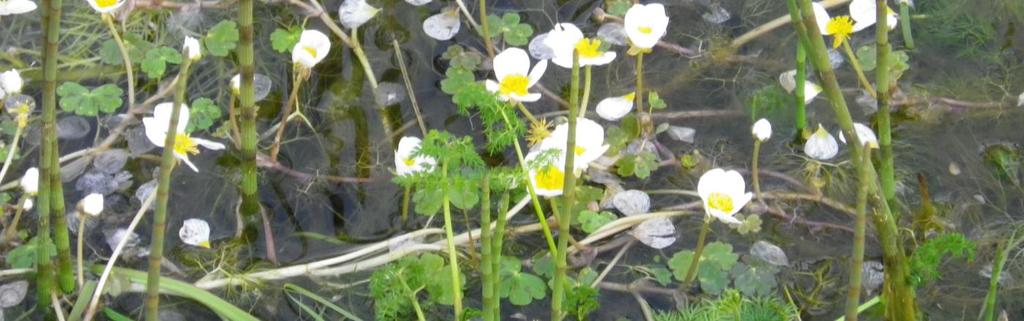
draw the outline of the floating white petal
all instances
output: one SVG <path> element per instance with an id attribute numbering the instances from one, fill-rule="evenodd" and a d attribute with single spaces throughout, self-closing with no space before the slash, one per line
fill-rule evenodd
<path id="1" fill-rule="evenodd" d="M 0 1 L 0 16 L 23 14 L 33 11 L 37 8 L 37 5 L 33 2 L 29 0 L 6 0 L 4 1 Z"/>
<path id="2" fill-rule="evenodd" d="M 36 194 L 38 191 L 39 169 L 35 167 L 33 167 L 26 170 L 20 181 L 20 185 L 24 193 L 31 194 Z"/>
<path id="3" fill-rule="evenodd" d="M 795 69 L 780 73 L 778 80 L 780 84 L 787 92 L 792 93 L 796 87 L 796 81 L 795 77 L 796 73 Z M 804 91 L 804 96 L 805 104 L 811 102 L 822 90 L 821 86 L 805 80 Z"/>
<path id="4" fill-rule="evenodd" d="M 756 121 L 752 127 L 752 133 L 754 137 L 760 141 L 767 141 L 771 137 L 772 133 L 772 128 L 770 123 L 766 118 L 762 118 Z"/>
<path id="5" fill-rule="evenodd" d="M 183 223 L 182 227 L 179 230 L 179 238 L 186 244 L 205 248 L 210 248 L 209 235 L 210 237 L 210 226 L 205 220 L 199 219 L 186 219 Z"/>
<path id="6" fill-rule="evenodd" d="M 456 8 L 452 7 L 453 8 L 443 9 L 441 12 L 431 16 L 424 20 L 422 27 L 425 33 L 430 37 L 434 39 L 444 41 L 449 40 L 455 36 L 459 31 L 461 25 L 460 20 L 460 16 Z"/>
<path id="7" fill-rule="evenodd" d="M 862 145 L 868 146 L 872 148 L 879 148 L 877 137 L 871 128 L 861 123 L 854 123 L 854 127 L 856 134 Z M 838 135 L 841 142 L 845 144 L 847 143 L 845 136 L 840 132 Z"/>
<path id="8" fill-rule="evenodd" d="M 676 230 L 671 220 L 664 217 L 659 217 L 646 220 L 635 227 L 630 234 L 632 235 L 642 243 L 654 249 L 663 249 L 673 244 L 676 240 L 675 234 Z"/>
<path id="9" fill-rule="evenodd" d="M 627 115 L 633 110 L 635 97 L 635 93 L 630 93 L 626 95 L 615 97 L 611 97 L 601 100 L 594 109 L 601 118 L 610 121 L 616 121 Z"/>
<path id="10" fill-rule="evenodd" d="M 416 137 L 407 136 L 402 138 L 399 142 L 398 148 L 395 152 L 395 162 L 397 175 L 402 176 L 419 172 L 431 169 L 436 164 L 436 160 L 430 157 L 424 156 L 412 156 L 419 150 L 422 140 Z"/>
<path id="11" fill-rule="evenodd" d="M 873 25 L 877 22 L 876 4 L 876 0 L 852 0 L 849 5 L 850 15 L 854 22 L 853 31 L 856 32 L 864 29 Z M 894 29 L 898 22 L 898 16 L 892 9 L 887 7 L 887 25 L 889 29 Z"/>
<path id="12" fill-rule="evenodd" d="M 339 8 L 339 19 L 343 26 L 348 29 L 358 28 L 359 27 L 374 17 L 380 10 L 366 3 L 366 0 L 345 0 Z"/>
<path id="13" fill-rule="evenodd" d="M 651 201 L 650 196 L 645 192 L 638 190 L 627 190 L 617 193 L 612 199 L 612 204 L 618 211 L 627 216 L 647 213 L 650 209 Z"/>
<path id="14" fill-rule="evenodd" d="M 732 170 L 726 171 L 720 168 L 715 168 L 703 174 L 699 180 L 697 189 L 699 195 L 703 201 L 705 210 L 707 214 L 729 224 L 740 224 L 741 222 L 733 216 L 746 205 L 752 197 L 752 193 L 745 192 L 745 183 L 743 177 L 737 172 Z"/>
<path id="15" fill-rule="evenodd" d="M 838 144 L 835 138 L 819 124 L 817 131 L 808 138 L 804 146 L 804 153 L 811 158 L 822 161 L 833 158 L 838 152 Z"/>
<path id="16" fill-rule="evenodd" d="M 665 14 L 665 10 L 662 4 L 655 3 L 646 5 L 639 4 L 635 4 L 625 13 L 624 22 L 625 31 L 632 45 L 639 48 L 648 49 L 656 45 L 659 40 L 665 35 L 669 21 L 669 17 Z"/>

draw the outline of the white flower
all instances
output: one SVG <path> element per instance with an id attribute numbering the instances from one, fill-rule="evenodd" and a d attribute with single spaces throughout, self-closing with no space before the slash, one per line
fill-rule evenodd
<path id="1" fill-rule="evenodd" d="M 430 37 L 434 39 L 444 41 L 449 40 L 455 36 L 459 31 L 461 26 L 459 14 L 456 7 L 449 7 L 451 8 L 442 9 L 442 11 L 425 19 L 422 25 L 424 32 Z"/>
<path id="2" fill-rule="evenodd" d="M 23 85 L 23 80 L 20 75 L 20 74 L 16 69 L 12 69 L 4 72 L 0 75 L 0 87 L 8 94 L 13 94 L 20 93 L 22 89 Z"/>
<path id="3" fill-rule="evenodd" d="M 218 150 L 226 148 L 223 144 L 199 138 L 194 138 L 185 132 L 189 119 L 189 110 L 186 105 L 182 105 L 180 110 L 179 119 L 176 130 L 175 143 L 173 147 L 173 152 L 175 157 L 185 162 L 189 167 L 198 173 L 198 170 L 188 157 L 189 154 L 195 155 L 199 153 L 198 145 L 211 150 Z M 155 146 L 163 147 L 169 127 L 171 116 L 173 109 L 173 103 L 162 103 L 157 105 L 154 109 L 153 117 L 146 117 L 142 119 L 147 137 Z"/>
<path id="4" fill-rule="evenodd" d="M 38 168 L 32 167 L 25 171 L 23 176 L 20 181 L 20 185 L 24 193 L 32 195 L 37 194 L 38 190 L 39 172 Z"/>
<path id="5" fill-rule="evenodd" d="M 835 138 L 826 130 L 820 123 L 817 131 L 808 138 L 804 146 L 804 153 L 811 158 L 821 161 L 827 160 L 833 158 L 838 152 L 838 144 Z"/>
<path id="6" fill-rule="evenodd" d="M 97 216 L 103 211 L 104 207 L 104 195 L 97 193 L 91 193 L 81 200 L 81 211 L 89 215 L 93 216 Z"/>
<path id="7" fill-rule="evenodd" d="M 99 13 L 104 14 L 110 13 L 116 10 L 122 6 L 126 2 L 123 0 L 86 0 L 92 8 Z"/>
<path id="8" fill-rule="evenodd" d="M 419 172 L 430 169 L 436 165 L 436 160 L 431 157 L 425 156 L 413 156 L 413 154 L 419 150 L 421 143 L 421 139 L 416 137 L 407 136 L 402 138 L 399 143 L 398 148 L 395 152 L 395 159 L 396 171 L 399 176 L 403 176 Z"/>
<path id="9" fill-rule="evenodd" d="M 699 180 L 697 189 L 699 195 L 703 201 L 705 210 L 707 214 L 729 224 L 740 224 L 741 222 L 733 216 L 749 202 L 752 197 L 752 193 L 745 192 L 745 183 L 743 177 L 735 170 L 726 171 L 720 168 L 715 168 L 703 174 Z"/>
<path id="10" fill-rule="evenodd" d="M 366 3 L 366 0 L 344 0 L 339 9 L 339 20 L 345 28 L 351 29 L 359 27 L 374 17 L 380 10 Z"/>
<path id="11" fill-rule="evenodd" d="M 855 130 L 856 134 L 858 138 L 861 142 L 862 146 L 866 145 L 872 148 L 879 148 L 878 141 L 877 137 L 871 128 L 861 123 L 854 123 L 853 126 Z M 845 134 L 844 136 L 840 130 L 839 135 L 838 133 L 839 139 L 842 143 L 846 144 Z"/>
<path id="12" fill-rule="evenodd" d="M 198 61 L 202 56 L 200 43 L 199 43 L 198 39 L 188 36 L 184 39 L 183 50 L 184 54 L 187 50 L 187 58 L 193 61 Z"/>
<path id="13" fill-rule="evenodd" d="M 0 16 L 21 14 L 30 12 L 35 10 L 37 6 L 34 2 L 27 0 L 0 0 Z"/>
<path id="14" fill-rule="evenodd" d="M 564 187 L 565 172 L 564 171 L 564 162 L 565 162 L 563 149 L 549 148 L 545 148 L 542 146 L 529 152 L 524 159 L 528 164 L 536 161 L 539 156 L 546 155 L 555 154 L 554 158 L 529 170 L 530 183 L 533 187 L 537 196 L 550 197 L 562 195 Z"/>
<path id="15" fill-rule="evenodd" d="M 827 27 L 828 23 L 831 19 L 827 11 L 823 5 L 819 2 L 813 2 L 812 7 L 817 25 L 821 34 L 826 35 L 828 34 Z"/>
<path id="16" fill-rule="evenodd" d="M 329 52 L 331 47 L 331 42 L 327 35 L 317 30 L 304 30 L 301 34 L 298 43 L 292 48 L 292 62 L 304 68 L 311 69 L 325 58 Z"/>
<path id="17" fill-rule="evenodd" d="M 602 156 L 608 149 L 610 145 L 604 144 L 604 130 L 602 126 L 595 122 L 586 118 L 578 117 L 576 124 L 576 134 L 573 166 L 575 170 L 584 170 L 588 168 L 589 164 Z M 564 150 L 567 144 L 568 132 L 568 124 L 564 123 L 555 127 L 550 136 L 544 139 L 540 145 L 540 149 L 555 149 Z"/>
<path id="18" fill-rule="evenodd" d="M 616 57 L 616 53 L 612 51 L 604 51 L 601 47 L 601 40 L 596 38 L 586 38 L 576 26 L 570 23 L 559 23 L 549 32 L 544 40 L 544 44 L 552 50 L 553 55 L 552 62 L 559 66 L 566 68 L 572 68 L 574 51 L 579 53 L 579 66 L 598 65 L 602 65 L 610 63 Z"/>
<path id="19" fill-rule="evenodd" d="M 634 4 L 626 13 L 624 19 L 625 32 L 633 46 L 644 49 L 652 48 L 665 34 L 669 21 L 669 17 L 665 14 L 665 10 L 662 4 L 655 3 L 646 5 L 638 4 Z"/>
<path id="20" fill-rule="evenodd" d="M 780 74 L 778 78 L 780 84 L 787 92 L 791 93 L 795 90 L 796 84 L 795 75 L 797 70 L 793 69 Z M 805 104 L 810 103 L 822 90 L 821 86 L 809 81 L 805 80 L 804 91 L 804 98 Z"/>
<path id="21" fill-rule="evenodd" d="M 209 249 L 211 246 L 209 241 L 210 231 L 210 226 L 205 220 L 192 218 L 194 219 L 188 219 L 184 221 L 182 226 L 179 230 L 179 238 L 186 244 Z"/>
<path id="22" fill-rule="evenodd" d="M 609 121 L 616 121 L 627 115 L 634 108 L 635 92 L 632 92 L 623 96 L 611 97 L 601 100 L 597 105 L 595 109 L 598 115 L 602 118 Z"/>
<path id="23" fill-rule="evenodd" d="M 876 12 L 876 8 L 877 8 L 875 0 L 854 0 L 850 2 L 849 7 L 851 17 L 855 22 L 852 30 L 855 32 L 862 30 L 875 24 L 877 19 Z M 890 30 L 895 28 L 898 22 L 898 16 L 892 9 L 887 7 L 887 25 Z"/>
<path id="24" fill-rule="evenodd" d="M 530 57 L 523 49 L 511 47 L 496 55 L 493 61 L 494 70 L 497 81 L 488 79 L 485 83 L 487 89 L 491 92 L 497 92 L 503 101 L 535 102 L 541 98 L 541 93 L 531 93 L 527 90 L 537 83 L 543 75 L 547 67 L 547 60 L 541 60 L 530 70 Z"/>
<path id="25" fill-rule="evenodd" d="M 406 0 L 404 1 L 414 6 L 420 6 L 431 2 L 433 0 Z"/>
<path id="26" fill-rule="evenodd" d="M 756 121 L 752 127 L 752 133 L 754 137 L 758 140 L 762 142 L 767 141 L 771 137 L 772 133 L 772 128 L 770 123 L 766 118 L 762 118 Z"/>
<path id="27" fill-rule="evenodd" d="M 27 198 L 29 199 L 26 199 L 22 207 L 23 210 L 26 211 L 30 211 L 34 206 L 34 202 L 32 198 Z"/>
<path id="28" fill-rule="evenodd" d="M 236 95 L 239 95 L 240 91 L 241 79 L 241 74 L 237 74 L 231 78 L 230 81 L 230 87 L 232 88 L 232 92 Z"/>

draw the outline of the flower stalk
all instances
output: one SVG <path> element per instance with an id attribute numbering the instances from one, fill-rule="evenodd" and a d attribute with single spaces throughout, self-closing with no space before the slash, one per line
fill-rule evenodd
<path id="1" fill-rule="evenodd" d="M 134 106 L 135 100 L 135 80 L 132 63 L 127 48 L 114 23 L 112 14 L 104 13 L 100 17 L 105 23 L 119 50 L 125 70 L 128 84 L 128 103 L 129 107 Z"/>
<path id="2" fill-rule="evenodd" d="M 569 98 L 568 135 L 566 139 L 564 173 L 563 196 L 565 201 L 564 208 L 557 217 L 559 230 L 557 251 L 555 253 L 555 265 L 554 288 L 552 297 L 551 314 L 553 321 L 561 321 L 565 315 L 563 307 L 567 275 L 567 252 L 568 242 L 571 236 L 572 209 L 575 202 L 575 195 L 576 179 L 574 163 L 576 144 L 576 127 L 578 115 L 580 82 L 579 52 L 574 49 Z"/>
<path id="3" fill-rule="evenodd" d="M 763 203 L 763 200 L 761 196 L 761 191 L 759 183 L 759 156 L 762 143 L 761 139 L 754 139 L 753 153 L 751 168 L 751 175 L 752 183 L 756 198 Z"/>
<path id="4" fill-rule="evenodd" d="M 552 234 L 541 204 L 535 189 L 532 184 L 526 184 L 528 193 L 530 195 L 531 201 L 545 237 L 550 252 L 555 253 L 557 247 Z M 521 146 L 517 138 L 513 143 L 523 176 L 529 180 L 529 173 Z M 510 121 L 506 112 L 503 109 L 502 116 L 506 125 L 510 124 Z"/>
<path id="5" fill-rule="evenodd" d="M 899 20 L 902 32 L 904 42 L 904 46 L 908 49 L 915 49 L 915 45 L 912 33 L 911 21 L 909 11 L 909 3 L 906 1 L 899 1 L 900 18 Z"/>
<path id="6" fill-rule="evenodd" d="M 842 47 L 844 53 L 847 57 L 853 70 L 854 70 L 858 80 L 863 88 L 873 97 L 877 97 L 878 96 L 876 92 L 871 84 L 867 79 L 861 67 L 858 59 L 854 53 L 849 43 L 849 40 L 842 42 Z M 886 29 L 884 28 L 877 28 L 880 29 Z"/>
<path id="7" fill-rule="evenodd" d="M 158 186 L 157 191 L 156 209 L 154 214 L 148 270 L 148 276 L 146 285 L 145 320 L 150 321 L 159 321 L 158 311 L 159 307 L 160 272 L 165 238 L 167 209 L 168 205 L 171 175 L 176 162 L 174 154 L 174 149 L 179 119 L 181 108 L 184 103 L 189 71 L 192 60 L 185 58 L 182 62 L 175 89 L 174 101 L 171 116 L 165 137 L 164 149 L 162 153 Z M 183 56 L 188 57 L 187 46 Z"/>
<path id="8" fill-rule="evenodd" d="M 710 215 L 705 215 L 704 222 L 698 237 L 698 242 L 696 247 L 689 267 L 688 267 L 686 276 L 683 283 L 688 286 L 693 282 L 699 269 L 699 264 L 700 258 L 704 249 L 707 235 L 710 229 L 710 224 L 713 219 Z"/>
<path id="9" fill-rule="evenodd" d="M 448 256 L 450 269 L 451 283 L 453 294 L 453 305 L 455 320 L 461 320 L 463 310 L 462 301 L 463 296 L 460 276 L 454 239 L 453 224 L 450 206 L 450 200 L 448 194 L 448 185 L 446 184 L 444 188 L 443 197 L 443 206 L 445 229 Z M 448 161 L 443 159 L 441 168 L 444 182 L 448 180 Z"/>

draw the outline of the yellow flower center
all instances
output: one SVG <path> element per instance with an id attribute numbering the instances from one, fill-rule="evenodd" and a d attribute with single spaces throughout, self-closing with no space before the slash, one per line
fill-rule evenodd
<path id="1" fill-rule="evenodd" d="M 600 57 L 603 53 L 600 49 L 601 41 L 597 39 L 584 38 L 575 45 L 576 52 L 577 51 L 580 58 L 595 58 Z"/>
<path id="2" fill-rule="evenodd" d="M 627 100 L 628 101 L 634 101 L 635 99 L 635 92 L 632 92 L 628 94 L 624 96 L 623 95 L 623 99 Z"/>
<path id="3" fill-rule="evenodd" d="M 580 156 L 584 154 L 582 153 L 585 153 L 586 149 L 583 147 L 579 146 L 575 146 L 574 151 L 574 152 L 576 156 Z"/>
<path id="4" fill-rule="evenodd" d="M 403 163 L 407 166 L 412 166 L 416 163 L 415 162 L 413 158 L 405 158 L 403 161 Z"/>
<path id="5" fill-rule="evenodd" d="M 547 190 L 561 190 L 564 185 L 564 173 L 559 169 L 549 164 L 548 166 L 538 171 L 535 176 L 536 186 L 538 189 Z"/>
<path id="6" fill-rule="evenodd" d="M 311 55 L 311 57 L 316 58 L 318 53 L 316 49 L 312 47 L 307 46 L 303 48 L 305 51 Z"/>
<path id="7" fill-rule="evenodd" d="M 175 153 L 180 155 L 197 154 L 199 153 L 198 144 L 193 140 L 185 133 L 177 133 L 175 137 L 174 150 Z"/>
<path id="8" fill-rule="evenodd" d="M 501 95 L 508 96 L 514 94 L 518 96 L 524 96 L 528 94 L 527 89 L 529 82 L 528 76 L 518 75 L 509 75 L 502 79 L 500 84 L 499 91 Z"/>
<path id="9" fill-rule="evenodd" d="M 713 192 L 708 196 L 707 203 L 707 207 L 726 213 L 731 213 L 734 207 L 733 200 L 729 195 L 722 193 L 717 192 Z"/>
<path id="10" fill-rule="evenodd" d="M 842 43 L 848 39 L 853 32 L 853 22 L 849 16 L 838 16 L 830 20 L 826 26 L 826 33 L 833 36 L 833 47 L 838 48 Z"/>
<path id="11" fill-rule="evenodd" d="M 117 4 L 117 0 L 96 0 L 95 2 L 98 8 L 108 8 L 113 6 Z"/>
<path id="12" fill-rule="evenodd" d="M 19 104 L 15 111 L 17 124 L 18 128 L 25 128 L 27 125 L 28 117 L 30 113 L 30 109 L 28 104 Z"/>
<path id="13" fill-rule="evenodd" d="M 650 34 L 654 31 L 653 30 L 651 27 L 643 26 L 642 27 L 638 27 L 638 31 L 641 33 L 646 34 Z"/>

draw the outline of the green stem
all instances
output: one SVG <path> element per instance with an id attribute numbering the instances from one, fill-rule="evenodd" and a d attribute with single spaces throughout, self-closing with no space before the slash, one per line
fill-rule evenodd
<path id="1" fill-rule="evenodd" d="M 87 215 L 79 211 L 77 214 L 79 221 L 77 233 L 77 270 L 79 288 L 80 287 L 84 286 L 84 245 L 85 223 L 87 219 Z"/>
<path id="2" fill-rule="evenodd" d="M 761 189 L 759 183 L 759 156 L 762 143 L 760 139 L 755 138 L 754 143 L 753 151 L 751 176 L 752 178 L 752 183 L 755 193 L 756 198 L 760 201 L 763 202 L 761 195 Z"/>
<path id="3" fill-rule="evenodd" d="M 5 177 L 8 170 L 13 159 L 13 156 L 16 152 L 18 148 L 21 135 L 23 132 L 24 126 L 16 126 L 15 134 L 10 145 L 7 156 L 6 155 L 3 165 L 1 170 L 0 168 L 0 182 L 2 182 Z M 17 117 L 21 117 L 20 115 Z"/>
<path id="4" fill-rule="evenodd" d="M 60 171 L 58 142 L 56 138 L 51 141 L 52 156 L 50 159 L 52 169 L 49 178 L 52 190 L 51 199 L 52 204 L 51 211 L 54 233 L 54 241 L 58 256 L 58 283 L 64 292 L 69 294 L 74 292 L 76 283 L 75 280 L 71 255 L 70 238 L 69 231 L 65 214 L 66 212 L 63 189 L 63 183 Z M 57 137 L 56 126 L 52 126 L 47 134 L 48 136 Z"/>
<path id="5" fill-rule="evenodd" d="M 159 180 L 157 190 L 157 201 L 152 228 L 151 247 L 149 256 L 148 275 L 146 287 L 145 316 L 147 321 L 159 321 L 158 313 L 159 305 L 160 274 L 166 228 L 166 220 L 171 176 L 176 160 L 174 156 L 174 150 L 181 107 L 184 103 L 191 59 L 182 59 L 181 67 L 176 84 L 171 118 L 168 125 L 161 160 Z M 187 52 L 183 56 L 188 57 Z"/>
<path id="6" fill-rule="evenodd" d="M 495 51 L 489 31 L 489 26 L 487 16 L 487 7 L 486 0 L 479 0 L 479 9 L 480 21 L 482 37 L 485 43 L 485 47 L 489 57 L 492 58 L 495 56 Z"/>
<path id="7" fill-rule="evenodd" d="M 517 138 L 513 143 L 523 176 L 526 178 L 526 187 L 536 214 L 541 225 L 543 233 L 548 244 L 549 250 L 553 254 L 556 250 L 556 245 L 541 204 L 539 199 L 536 194 L 533 184 L 529 184 L 529 170 L 526 166 L 526 164 L 520 144 Z M 506 112 L 503 109 L 502 116 L 506 125 L 511 123 Z"/>
<path id="8" fill-rule="evenodd" d="M 590 97 L 592 78 L 592 65 L 588 65 L 584 67 L 584 75 L 583 92 L 582 97 L 580 101 L 580 105 L 578 114 L 582 117 L 586 117 L 586 115 L 589 103 Z"/>
<path id="9" fill-rule="evenodd" d="M 14 241 L 17 236 L 17 227 L 24 211 L 24 204 L 32 196 L 26 195 L 22 195 L 19 199 L 17 206 L 15 210 L 15 214 L 10 224 L 4 231 L 3 243 L 10 243 Z"/>
<path id="10" fill-rule="evenodd" d="M 864 246 L 865 240 L 867 213 L 866 215 L 868 194 L 872 183 L 867 166 L 860 166 L 859 173 L 859 185 L 857 193 L 856 214 L 854 233 L 853 253 L 852 254 L 850 268 L 850 283 L 848 289 L 846 305 L 846 321 L 856 321 L 858 318 L 858 311 L 862 278 L 862 268 L 864 256 Z M 863 154 L 864 160 L 870 162 L 870 147 L 866 147 Z"/>
<path id="11" fill-rule="evenodd" d="M 569 97 L 568 134 L 565 150 L 565 162 L 563 170 L 564 175 L 563 196 L 565 200 L 564 209 L 557 215 L 559 231 L 558 238 L 558 248 L 556 254 L 554 284 L 551 311 L 552 320 L 557 321 L 562 320 L 565 315 L 562 304 L 566 285 L 567 273 L 567 250 L 568 242 L 571 237 L 572 208 L 575 204 L 575 195 L 576 177 L 574 164 L 576 141 L 575 136 L 579 105 L 580 78 L 579 73 L 579 53 L 574 50 Z"/>
<path id="12" fill-rule="evenodd" d="M 113 21 L 113 16 L 110 14 L 102 14 L 102 19 L 107 26 L 109 31 L 114 39 L 122 58 L 122 62 L 125 68 L 128 85 L 128 104 L 129 108 L 133 107 L 135 102 L 135 81 L 132 63 L 128 50 Z"/>
<path id="13" fill-rule="evenodd" d="M 418 301 L 416 294 L 419 291 L 413 291 L 408 285 L 404 278 L 399 274 L 398 278 L 402 285 L 405 289 L 408 294 L 408 298 L 413 306 L 415 312 L 417 316 L 417 321 L 425 321 L 425 317 L 423 313 L 422 309 Z"/>
<path id="14" fill-rule="evenodd" d="M 984 321 L 990 321 L 994 320 L 996 310 L 995 305 L 998 294 L 998 289 L 1001 276 L 1007 257 L 1009 251 L 1017 247 L 1024 238 L 1017 238 L 1017 234 L 1015 231 L 1008 240 L 1001 241 L 997 250 L 995 259 L 992 265 L 992 271 L 988 291 L 985 299 L 984 310 Z"/>
<path id="15" fill-rule="evenodd" d="M 877 94 L 863 72 L 858 59 L 854 53 L 850 45 L 848 40 L 842 42 L 843 52 L 845 53 L 852 68 L 855 72 L 857 78 L 863 88 L 868 91 L 869 94 L 874 97 L 877 97 Z"/>
<path id="16" fill-rule="evenodd" d="M 635 68 L 636 74 L 635 99 L 635 107 L 638 113 L 642 113 L 643 109 L 643 97 L 644 93 L 643 80 L 643 57 L 645 53 L 641 52 L 636 54 L 636 64 Z"/>
<path id="17" fill-rule="evenodd" d="M 879 173 L 881 182 L 881 189 L 884 200 L 889 204 L 891 208 L 895 208 L 895 193 L 893 148 L 892 144 L 890 108 L 889 99 L 892 93 L 891 88 L 894 83 L 890 76 L 890 58 L 891 46 L 888 35 L 888 28 L 880 27 L 876 28 L 877 64 L 875 71 L 877 90 L 877 102 L 878 110 L 876 114 L 878 126 L 880 153 Z M 879 0 L 876 14 L 884 19 L 879 21 L 886 21 L 888 14 L 885 0 Z"/>
<path id="18" fill-rule="evenodd" d="M 507 220 L 506 217 L 510 201 L 510 190 L 505 190 L 502 194 L 499 204 L 494 231 L 491 243 L 492 252 L 496 259 L 492 260 L 490 268 L 492 275 L 499 276 L 494 279 L 500 280 L 500 271 L 501 255 L 503 247 L 503 238 Z M 497 295 L 498 287 L 494 287 L 496 302 L 492 307 L 490 313 L 496 320 L 500 320 L 500 297 Z"/>
<path id="19" fill-rule="evenodd" d="M 299 91 L 303 82 L 308 76 L 310 71 L 304 67 L 295 66 L 293 74 L 293 86 L 286 104 L 281 114 L 282 118 L 277 128 L 274 141 L 272 145 L 269 156 L 272 161 L 276 162 L 280 149 L 284 132 L 288 123 L 292 117 L 293 113 L 301 115 L 302 114 L 297 105 Z"/>
<path id="20" fill-rule="evenodd" d="M 881 296 L 876 295 L 869 300 L 860 305 L 857 309 L 857 313 L 861 313 L 866 310 L 876 305 L 881 302 Z M 845 315 L 834 320 L 837 321 L 844 321 Z"/>
<path id="21" fill-rule="evenodd" d="M 462 296 L 463 298 L 459 269 L 457 259 L 457 254 L 454 240 L 453 223 L 451 214 L 449 197 L 447 191 L 448 185 L 446 184 L 444 188 L 443 197 L 443 205 L 445 229 L 447 244 L 447 249 L 449 261 L 451 277 L 451 283 L 453 294 L 453 307 L 455 316 L 455 320 L 462 320 Z M 442 162 L 441 168 L 443 181 L 447 182 L 448 178 L 448 164 L 446 160 Z"/>
<path id="22" fill-rule="evenodd" d="M 485 174 L 482 180 L 482 187 L 480 233 L 481 251 L 482 259 L 480 272 L 481 270 L 482 283 L 483 319 L 486 321 L 496 320 L 494 315 L 490 314 L 496 302 L 496 291 L 497 279 L 490 267 L 492 266 L 491 262 L 496 259 L 500 259 L 500 257 L 495 258 L 491 242 L 493 242 L 491 230 L 490 185 L 490 178 L 488 174 Z"/>
<path id="23" fill-rule="evenodd" d="M 905 48 L 913 50 L 915 47 L 914 40 L 912 35 L 912 31 L 911 22 L 909 11 L 909 6 L 908 2 L 904 1 L 898 1 L 900 9 L 900 16 L 899 23 L 901 27 Z"/>
<path id="24" fill-rule="evenodd" d="M 697 245 L 694 251 L 693 257 L 684 280 L 684 284 L 688 286 L 692 283 L 697 274 L 699 267 L 700 258 L 704 249 L 707 235 L 710 228 L 710 224 L 713 219 L 710 215 L 705 215 L 704 222 L 699 235 Z"/>
<path id="25" fill-rule="evenodd" d="M 523 114 L 528 120 L 531 124 L 536 124 L 539 122 L 537 118 L 528 110 L 522 102 L 517 102 L 516 105 L 517 107 Z"/>
<path id="26" fill-rule="evenodd" d="M 803 41 L 797 40 L 796 61 L 796 83 L 794 92 L 796 99 L 796 116 L 795 123 L 796 131 L 801 139 L 805 137 L 804 132 L 807 127 L 805 95 L 806 77 L 806 50 Z"/>
<path id="27" fill-rule="evenodd" d="M 258 140 L 256 126 L 256 120 L 258 109 L 255 103 L 254 80 L 255 69 L 254 62 L 254 55 L 253 0 L 239 0 L 239 35 L 240 41 L 236 52 L 239 64 L 241 77 L 239 95 L 241 135 L 241 179 L 240 188 L 242 196 L 242 203 L 239 209 L 244 218 L 250 218 L 246 221 L 253 221 L 259 211 L 260 206 L 258 192 L 258 179 L 256 161 Z"/>
<path id="28" fill-rule="evenodd" d="M 43 39 L 45 46 L 43 57 L 44 83 L 42 97 L 43 102 L 42 149 L 39 163 L 40 175 L 37 211 L 39 219 L 37 227 L 37 262 L 36 288 L 37 296 L 37 306 L 49 306 L 54 289 L 53 270 L 51 257 L 46 245 L 51 243 L 51 229 L 50 225 L 52 204 L 51 197 L 55 196 L 51 178 L 54 169 L 52 160 L 56 158 L 56 136 L 46 135 L 56 128 L 56 81 L 62 0 L 42 0 L 42 21 L 45 28 Z"/>
<path id="29" fill-rule="evenodd" d="M 410 198 L 412 190 L 412 184 L 404 188 L 403 194 L 401 214 L 401 224 L 405 225 L 406 221 L 407 223 Z"/>

